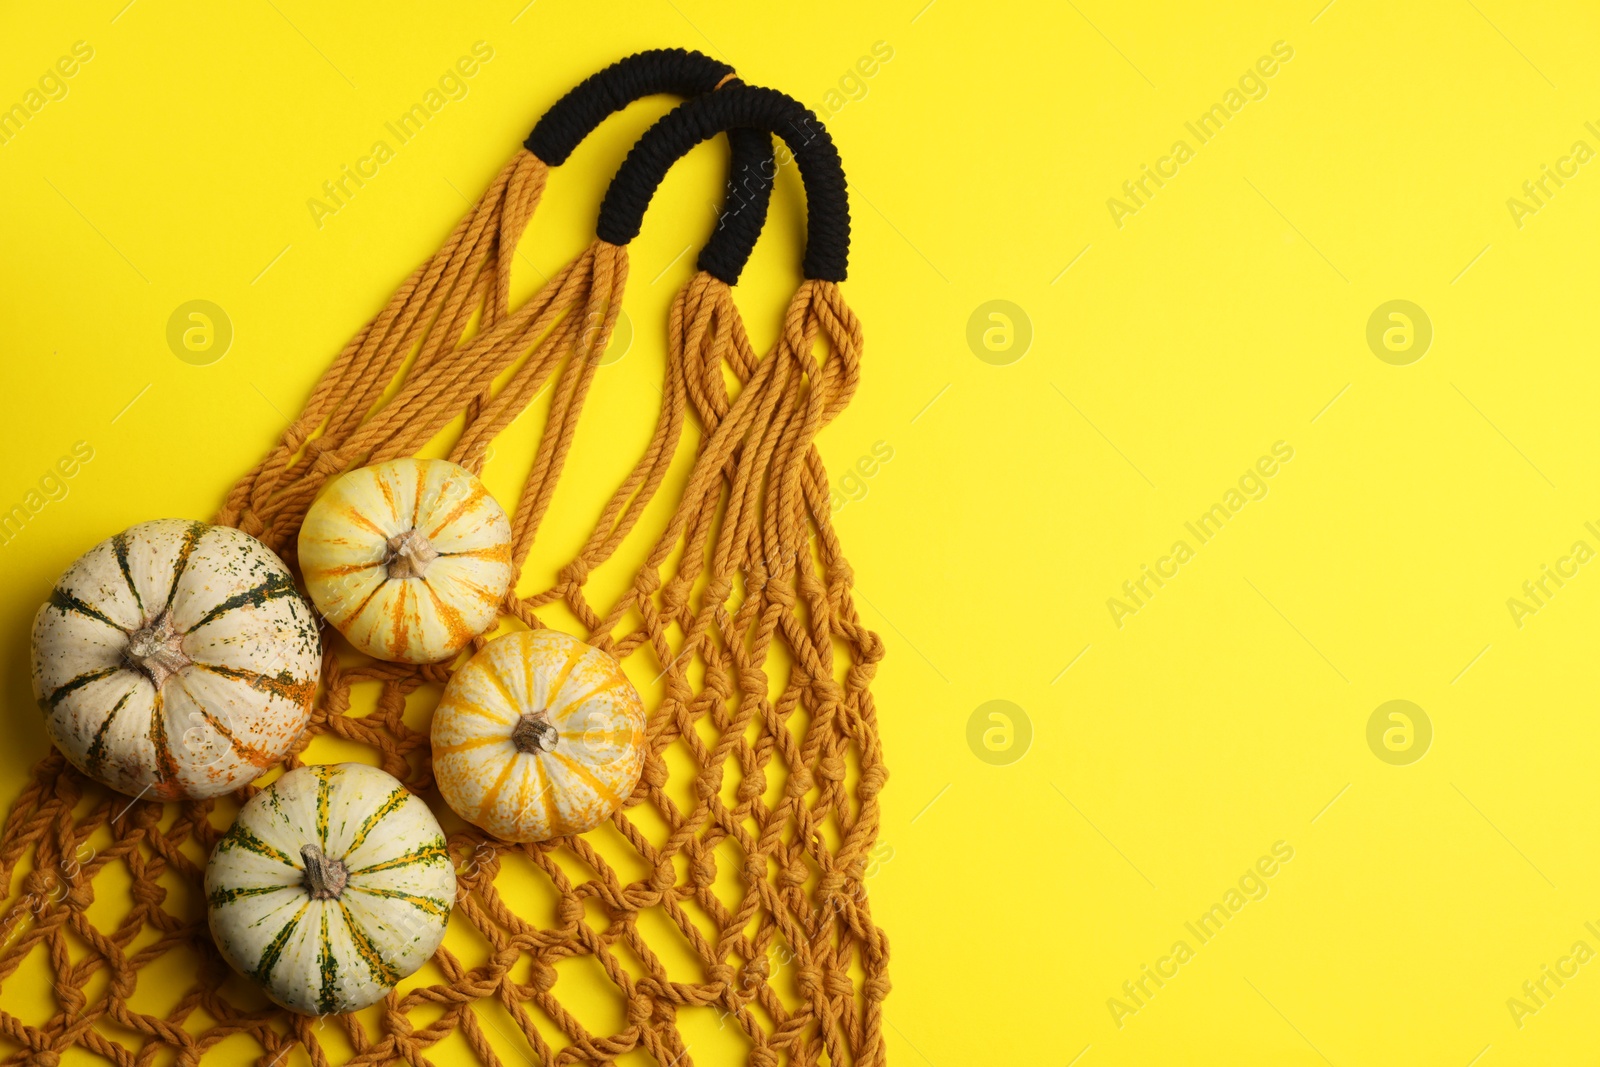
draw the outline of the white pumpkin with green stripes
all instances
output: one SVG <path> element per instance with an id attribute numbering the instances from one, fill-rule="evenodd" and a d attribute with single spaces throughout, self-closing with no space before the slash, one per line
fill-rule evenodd
<path id="1" fill-rule="evenodd" d="M 442 829 L 425 802 L 384 771 L 364 764 L 302 766 L 289 772 L 248 801 L 209 859 L 205 879 L 209 923 L 216 945 L 230 965 L 262 986 L 273 1001 L 304 1015 L 352 1012 L 381 1000 L 397 983 L 428 962 L 443 939 L 456 893 L 456 880 Z"/>
<path id="2" fill-rule="evenodd" d="M 284 757 L 308 723 L 321 662 L 318 621 L 281 560 L 263 543 L 236 529 L 178 518 L 140 523 L 90 549 L 67 570 L 35 617 L 32 634 L 32 684 L 53 741 L 70 761 L 88 775 L 128 795 L 164 800 L 211 797 L 238 789 Z"/>

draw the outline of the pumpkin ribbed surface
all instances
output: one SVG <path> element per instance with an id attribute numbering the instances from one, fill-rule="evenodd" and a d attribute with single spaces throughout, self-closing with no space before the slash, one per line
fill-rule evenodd
<path id="1" fill-rule="evenodd" d="M 418 664 L 453 658 L 474 637 L 491 626 L 512 578 L 510 524 L 503 510 L 477 478 L 465 469 L 444 460 L 401 459 L 355 470 L 337 479 L 309 510 L 299 536 L 298 555 L 309 593 L 318 609 L 357 649 L 381 659 Z"/>
<path id="2" fill-rule="evenodd" d="M 458 814 L 505 841 L 538 841 L 593 829 L 620 807 L 636 786 L 644 761 L 645 712 L 637 693 L 613 656 L 562 633 L 542 630 L 507 634 L 489 643 L 451 678 L 434 716 L 432 730 L 433 771 L 444 799 Z"/>
<path id="3" fill-rule="evenodd" d="M 305 766 L 289 772 L 250 800 L 213 852 L 204 875 L 209 924 L 220 953 L 233 967 L 261 984 L 275 1001 L 296 1012 L 315 1014 L 353 1011 L 377 1001 L 430 958 L 443 938 L 457 890 L 443 832 L 426 804 L 386 772 L 360 764 Z"/>
<path id="4" fill-rule="evenodd" d="M 68 568 L 36 615 L 33 628 L 33 684 L 53 742 L 82 771 L 123 793 L 167 799 L 217 796 L 247 783 L 289 751 L 309 720 L 321 655 L 316 619 L 280 559 L 262 543 L 235 529 L 176 519 L 144 522 L 97 545 Z"/>

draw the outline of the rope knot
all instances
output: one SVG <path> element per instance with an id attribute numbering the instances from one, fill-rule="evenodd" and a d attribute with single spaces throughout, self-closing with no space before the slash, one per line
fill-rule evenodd
<path id="1" fill-rule="evenodd" d="M 542 958 L 535 958 L 532 962 L 532 967 L 529 981 L 534 990 L 539 993 L 545 993 L 554 987 L 557 979 L 557 974 L 553 966 Z"/>
<path id="2" fill-rule="evenodd" d="M 764 795 L 767 788 L 767 781 L 765 771 L 758 767 L 753 769 L 743 777 L 737 788 L 736 795 L 740 802 L 749 802 Z"/>
<path id="3" fill-rule="evenodd" d="M 779 581 L 772 581 L 767 583 L 763 591 L 769 603 L 778 607 L 787 612 L 792 611 L 796 601 L 796 592 L 787 582 Z M 785 564 L 780 562 L 774 565 L 772 569 L 775 576 L 782 573 Z"/>
<path id="4" fill-rule="evenodd" d="M 167 895 L 166 889 L 157 883 L 150 881 L 141 881 L 133 884 L 130 888 L 131 893 L 136 903 L 149 907 L 159 907 L 164 901 Z"/>
<path id="5" fill-rule="evenodd" d="M 810 876 L 810 871 L 804 860 L 795 860 L 781 868 L 777 878 L 780 886 L 787 889 L 798 888 L 804 885 Z"/>
<path id="6" fill-rule="evenodd" d="M 679 614 L 688 600 L 691 590 L 686 584 L 674 582 L 666 585 L 661 597 L 661 610 L 664 617 L 671 618 Z"/>
<path id="7" fill-rule="evenodd" d="M 661 902 L 662 892 L 647 881 L 630 883 L 621 890 L 619 901 L 623 908 L 637 912 L 652 907 Z"/>
<path id="8" fill-rule="evenodd" d="M 664 891 L 673 887 L 676 882 L 676 872 L 670 857 L 663 857 L 657 864 L 651 878 L 651 884 L 655 889 Z"/>
<path id="9" fill-rule="evenodd" d="M 834 998 L 850 998 L 854 992 L 854 988 L 848 973 L 836 970 L 829 970 L 826 974 L 824 983 L 827 993 Z"/>
<path id="10" fill-rule="evenodd" d="M 324 451 L 319 451 L 313 458 L 309 472 L 315 481 L 319 483 L 336 474 L 341 473 L 345 464 L 339 450 L 330 448 Z"/>
<path id="11" fill-rule="evenodd" d="M 575 926 L 583 921 L 585 913 L 585 908 L 582 900 L 574 896 L 564 896 L 558 904 L 557 911 L 558 917 L 565 926 Z"/>
<path id="12" fill-rule="evenodd" d="M 581 589 L 590 572 L 590 567 L 587 561 L 580 557 L 574 560 L 561 570 L 558 577 L 558 585 L 569 593 L 574 593 Z"/>
<path id="13" fill-rule="evenodd" d="M 796 969 L 796 989 L 804 999 L 817 999 L 822 991 L 821 978 L 815 966 L 809 964 L 805 964 Z"/>
<path id="14" fill-rule="evenodd" d="M 704 603 L 711 604 L 725 604 L 733 588 L 733 580 L 731 576 L 723 575 L 718 575 L 708 584 L 704 597 Z M 756 587 L 753 581 L 747 581 L 747 596 L 754 596 Z"/>
<path id="15" fill-rule="evenodd" d="M 651 753 L 645 761 L 642 777 L 644 782 L 652 788 L 660 789 L 666 785 L 668 778 L 668 771 L 664 760 L 657 754 Z"/>

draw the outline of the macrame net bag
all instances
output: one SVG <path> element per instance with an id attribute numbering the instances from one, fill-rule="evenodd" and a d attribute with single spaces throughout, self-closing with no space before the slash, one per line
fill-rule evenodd
<path id="1" fill-rule="evenodd" d="M 226 802 L 134 803 L 85 779 L 54 751 L 37 766 L 0 832 L 0 869 L 8 893 L 0 926 L 0 1036 L 11 1061 L 55 1065 L 66 1050 L 127 1066 L 200 1060 L 359 1065 L 456 1057 L 484 1062 L 691 1064 L 688 1013 L 698 1007 L 748 1064 L 880 1064 L 888 943 L 870 919 L 864 883 L 885 775 L 868 686 L 883 646 L 862 624 L 850 597 L 851 575 L 829 521 L 828 479 L 812 439 L 846 404 L 857 382 L 862 331 L 839 294 L 849 237 L 844 181 L 836 152 L 817 119 L 787 96 L 736 84 L 723 64 L 678 51 L 640 54 L 590 79 L 557 105 L 436 252 L 341 353 L 277 448 L 234 487 L 216 520 L 250 532 L 291 561 L 303 513 L 327 480 L 359 466 L 415 453 L 459 417 L 465 425 L 448 458 L 479 472 L 489 443 L 550 383 L 550 410 L 513 519 L 515 565 L 528 559 L 622 301 L 630 241 L 665 170 L 691 146 L 727 129 L 735 154 L 723 222 L 672 307 L 662 412 L 648 446 L 552 589 L 504 603 L 511 625 L 542 626 L 537 612 L 559 606 L 588 631 L 579 635 L 663 684 L 650 709 L 645 776 L 621 813 L 591 835 L 511 846 L 468 826 L 449 836 L 461 886 L 449 939 L 430 964 L 374 1009 L 321 1019 L 281 1011 L 227 968 L 208 939 L 201 888 L 205 858 L 253 786 Z M 514 311 L 508 301 L 510 259 L 543 189 L 545 175 L 606 115 L 653 92 L 704 94 L 660 121 L 635 148 L 608 192 L 596 241 Z M 432 786 L 426 723 L 407 725 L 408 697 L 433 701 L 451 668 L 366 661 L 329 636 L 312 724 L 286 765 L 296 767 L 319 734 L 385 769 L 447 815 Z M 807 185 L 809 232 L 805 276 L 771 352 L 756 355 L 730 295 L 764 219 L 772 172 L 770 130 L 789 143 Z M 664 482 L 680 444 L 695 452 L 678 504 L 621 597 L 595 605 L 586 591 L 589 574 L 612 558 Z M 43 976 L 51 1010 L 36 1020 L 15 1014 L 9 991 Z M 352 688 L 376 689 L 374 711 L 352 712 Z M 450 951 L 465 927 L 477 951 L 471 960 Z M 690 413 L 701 431 L 692 447 L 682 440 Z"/>

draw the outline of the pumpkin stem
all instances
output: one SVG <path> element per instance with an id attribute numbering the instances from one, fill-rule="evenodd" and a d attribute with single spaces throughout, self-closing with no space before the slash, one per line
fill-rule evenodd
<path id="1" fill-rule="evenodd" d="M 513 730 L 511 739 L 516 748 L 523 753 L 549 752 L 555 749 L 559 734 L 555 727 L 545 719 L 543 712 L 530 712 L 522 715 Z"/>
<path id="2" fill-rule="evenodd" d="M 389 555 L 385 558 L 388 577 L 398 579 L 421 577 L 432 560 L 438 557 L 439 553 L 419 530 L 413 528 L 388 539 L 386 543 Z"/>
<path id="3" fill-rule="evenodd" d="M 347 866 L 340 860 L 327 857 L 317 844 L 307 844 L 300 850 L 305 866 L 304 882 L 312 900 L 329 900 L 338 899 L 346 885 L 348 878 Z"/>
<path id="4" fill-rule="evenodd" d="M 131 666 L 145 674 L 159 691 L 166 680 L 192 662 L 182 649 L 183 635 L 173 627 L 169 613 L 165 612 L 130 634 L 124 657 Z"/>

